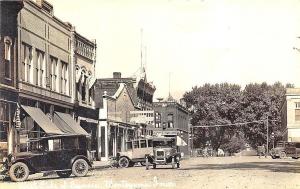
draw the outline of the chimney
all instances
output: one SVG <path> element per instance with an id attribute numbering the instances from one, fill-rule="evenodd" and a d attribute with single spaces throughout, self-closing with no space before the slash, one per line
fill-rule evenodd
<path id="1" fill-rule="evenodd" d="M 113 78 L 118 79 L 122 78 L 121 77 L 121 72 L 113 72 Z"/>

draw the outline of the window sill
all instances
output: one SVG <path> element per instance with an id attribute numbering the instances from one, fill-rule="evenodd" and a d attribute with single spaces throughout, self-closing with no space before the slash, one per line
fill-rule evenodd
<path id="1" fill-rule="evenodd" d="M 11 78 L 5 77 L 5 80 L 9 81 L 13 81 L 12 80 Z"/>

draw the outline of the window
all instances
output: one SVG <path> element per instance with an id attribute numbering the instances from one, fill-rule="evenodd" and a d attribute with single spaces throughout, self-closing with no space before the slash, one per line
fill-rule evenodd
<path id="1" fill-rule="evenodd" d="M 160 128 L 160 123 L 155 123 L 155 128 Z"/>
<path id="2" fill-rule="evenodd" d="M 11 51 L 12 45 L 12 41 L 9 37 L 5 37 L 4 40 L 5 45 L 4 52 L 5 50 L 4 55 L 5 62 L 4 60 L 5 77 L 7 78 L 10 78 L 11 76 L 11 55 L 12 49 Z"/>
<path id="3" fill-rule="evenodd" d="M 86 91 L 87 77 L 88 76 L 84 75 L 84 79 L 82 85 L 82 90 L 81 88 L 82 92 L 82 102 L 86 102 Z"/>
<path id="4" fill-rule="evenodd" d="M 77 149 L 78 145 L 78 139 L 76 138 L 67 138 L 63 139 L 63 141 L 62 148 L 65 149 Z"/>
<path id="5" fill-rule="evenodd" d="M 295 107 L 296 109 L 300 109 L 300 102 L 295 102 Z"/>
<path id="6" fill-rule="evenodd" d="M 142 148 L 146 148 L 147 147 L 146 140 L 140 140 L 140 147 Z"/>
<path id="7" fill-rule="evenodd" d="M 153 141 L 152 140 L 148 140 L 148 147 L 153 147 Z"/>
<path id="8" fill-rule="evenodd" d="M 53 140 L 48 140 L 49 151 L 54 151 L 62 149 L 61 148 L 61 140 L 59 139 L 51 139 Z"/>
<path id="9" fill-rule="evenodd" d="M 133 141 L 133 148 L 139 148 L 139 142 L 137 141 Z"/>
<path id="10" fill-rule="evenodd" d="M 57 78 L 58 80 L 57 76 L 58 72 L 57 67 L 58 62 L 57 64 L 57 60 L 56 58 L 51 56 L 50 59 L 51 65 L 50 76 L 51 86 L 51 90 L 55 91 L 59 90 L 57 88 Z"/>
<path id="11" fill-rule="evenodd" d="M 67 94 L 68 96 L 68 89 L 69 91 L 68 86 L 68 64 L 62 61 L 61 62 L 61 70 L 60 85 L 60 92 L 64 94 Z"/>
<path id="12" fill-rule="evenodd" d="M 295 112 L 295 121 L 300 121 L 300 109 L 296 109 Z"/>
<path id="13" fill-rule="evenodd" d="M 168 128 L 173 128 L 174 127 L 173 122 L 173 114 L 168 114 L 167 118 L 168 124 Z"/>
<path id="14" fill-rule="evenodd" d="M 44 56 L 44 52 L 41 51 L 37 49 L 36 52 L 36 73 L 35 77 L 36 85 L 43 87 L 45 87 L 45 67 Z"/>
<path id="15" fill-rule="evenodd" d="M 126 146 L 127 150 L 131 150 L 132 148 L 132 142 L 130 141 L 131 142 L 126 142 Z"/>
<path id="16" fill-rule="evenodd" d="M 24 43 L 22 43 L 21 50 L 22 48 L 21 52 L 22 66 L 21 75 L 22 81 L 31 82 L 32 84 L 33 79 L 32 75 L 33 71 L 31 66 L 32 60 L 32 47 Z"/>
<path id="17" fill-rule="evenodd" d="M 0 141 L 3 142 L 7 142 L 7 138 L 9 122 L 9 105 L 7 103 L 1 102 L 0 103 Z"/>

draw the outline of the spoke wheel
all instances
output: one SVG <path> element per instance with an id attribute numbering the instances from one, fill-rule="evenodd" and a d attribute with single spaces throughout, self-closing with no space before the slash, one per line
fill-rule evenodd
<path id="1" fill-rule="evenodd" d="M 286 153 L 284 152 L 280 152 L 280 159 L 282 159 L 286 158 Z"/>
<path id="2" fill-rule="evenodd" d="M 29 171 L 28 166 L 24 163 L 20 162 L 16 162 L 18 163 L 13 164 L 10 169 L 9 172 L 10 177 L 12 181 L 19 182 L 25 181 L 28 177 L 29 175 Z"/>
<path id="3" fill-rule="evenodd" d="M 88 171 L 88 163 L 83 159 L 77 159 L 73 164 L 72 168 L 72 172 L 74 175 L 79 177 L 86 176 L 86 175 Z"/>
<path id="4" fill-rule="evenodd" d="M 68 178 L 72 173 L 72 171 L 58 171 L 56 172 L 59 177 L 64 178 Z"/>
<path id="5" fill-rule="evenodd" d="M 119 167 L 124 168 L 130 167 L 129 166 L 130 163 L 128 158 L 126 157 L 121 157 L 119 160 Z"/>

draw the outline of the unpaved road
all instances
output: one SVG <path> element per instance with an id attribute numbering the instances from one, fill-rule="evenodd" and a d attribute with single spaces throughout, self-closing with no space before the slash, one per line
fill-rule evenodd
<path id="1" fill-rule="evenodd" d="M 78 178 L 74 177 L 62 179 L 54 175 L 46 177 L 42 177 L 38 175 L 31 177 L 31 180 L 22 183 L 0 182 L 0 189 L 33 189 L 37 188 L 48 189 L 52 188 L 63 189 L 83 189 L 122 188 L 185 188 L 191 189 L 192 188 L 232 189 L 241 189 L 245 188 L 250 189 L 257 189 L 261 188 L 266 189 L 293 189 L 300 188 L 300 160 L 287 159 L 281 160 L 278 159 L 274 160 L 270 158 L 246 157 L 215 157 L 211 158 L 192 158 L 182 161 L 181 169 L 170 169 L 170 166 L 164 166 L 146 171 L 144 167 L 137 166 L 132 168 L 122 169 L 113 168 L 109 169 L 95 170 L 90 172 L 87 177 Z"/>

